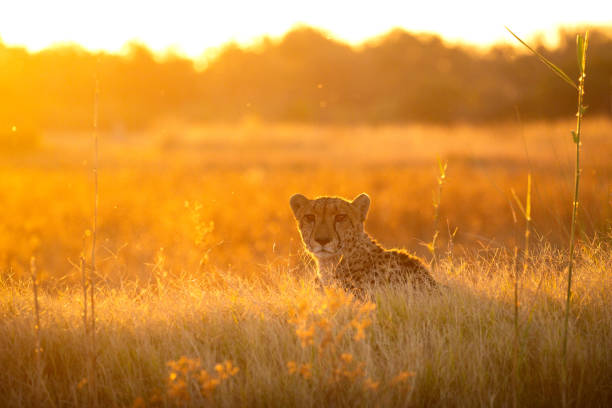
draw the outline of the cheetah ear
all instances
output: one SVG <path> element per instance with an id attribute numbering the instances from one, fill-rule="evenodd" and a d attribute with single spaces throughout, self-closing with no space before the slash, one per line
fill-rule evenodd
<path id="1" fill-rule="evenodd" d="M 353 200 L 351 204 L 357 209 L 360 215 L 362 223 L 363 222 L 364 222 L 366 218 L 369 208 L 370 204 L 370 200 L 369 196 L 365 193 L 362 193 Z"/>
<path id="2" fill-rule="evenodd" d="M 304 195 L 300 194 L 294 194 L 290 199 L 290 205 L 296 218 L 298 217 L 298 211 L 309 201 Z"/>

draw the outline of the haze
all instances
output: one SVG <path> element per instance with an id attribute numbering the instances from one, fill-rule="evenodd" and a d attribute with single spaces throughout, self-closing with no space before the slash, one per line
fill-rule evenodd
<path id="1" fill-rule="evenodd" d="M 171 51 L 194 58 L 201 56 L 205 50 L 233 41 L 249 45 L 264 36 L 278 37 L 297 25 L 303 24 L 323 29 L 332 37 L 354 44 L 358 44 L 371 37 L 383 34 L 398 26 L 412 32 L 437 33 L 449 42 L 462 42 L 482 46 L 500 42 L 515 44 L 504 29 L 505 24 L 525 38 L 535 35 L 543 36 L 545 42 L 555 44 L 558 26 L 608 25 L 612 23 L 612 3 L 600 1 L 582 1 L 579 9 L 573 1 L 537 2 L 525 0 L 509 2 L 496 2 L 473 0 L 458 2 L 432 1 L 426 2 L 368 1 L 325 1 L 293 2 L 273 0 L 212 2 L 185 0 L 170 2 L 130 1 L 110 0 L 102 3 L 76 0 L 62 0 L 49 2 L 27 1 L 11 2 L 0 7 L 0 38 L 5 44 L 24 46 L 32 52 L 60 43 L 76 43 L 89 50 L 120 51 L 127 42 L 135 40 L 143 43 L 156 52 Z"/>

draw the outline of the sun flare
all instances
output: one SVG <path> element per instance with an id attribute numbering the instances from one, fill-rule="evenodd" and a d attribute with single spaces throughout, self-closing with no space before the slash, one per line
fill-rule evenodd
<path id="1" fill-rule="evenodd" d="M 540 33 L 548 43 L 556 41 L 556 29 L 561 25 L 608 24 L 612 22 L 612 5 L 605 2 L 588 1 L 578 9 L 568 2 L 551 7 L 545 2 L 518 1 L 505 5 L 479 0 L 459 2 L 400 2 L 385 0 L 376 3 L 314 0 L 308 3 L 267 0 L 255 2 L 242 1 L 206 2 L 187 0 L 172 2 L 155 2 L 110 0 L 98 5 L 77 0 L 62 0 L 47 2 L 26 0 L 9 2 L 0 10 L 0 38 L 6 44 L 23 46 L 35 51 L 60 43 L 76 43 L 90 50 L 120 51 L 128 41 L 140 41 L 157 52 L 170 50 L 192 57 L 199 57 L 205 50 L 233 41 L 243 44 L 249 44 L 264 36 L 278 37 L 297 25 L 303 24 L 323 29 L 335 38 L 354 44 L 385 33 L 397 26 L 409 31 L 435 33 L 452 42 L 466 42 L 479 45 L 511 41 L 504 29 L 504 25 L 511 26 L 516 32 L 525 36 Z"/>

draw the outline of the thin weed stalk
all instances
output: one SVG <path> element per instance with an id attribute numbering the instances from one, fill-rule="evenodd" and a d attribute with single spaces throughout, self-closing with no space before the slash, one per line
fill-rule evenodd
<path id="1" fill-rule="evenodd" d="M 568 280 L 564 324 L 562 353 L 563 359 L 563 405 L 568 406 L 567 396 L 569 384 L 568 377 L 568 358 L 567 354 L 568 332 L 568 328 L 571 300 L 571 288 L 574 263 L 575 235 L 577 213 L 579 202 L 579 188 L 581 171 L 580 166 L 581 124 L 584 113 L 587 108 L 583 105 L 584 91 L 584 83 L 586 75 L 586 53 L 588 45 L 588 30 L 584 36 L 577 35 L 577 52 L 579 71 L 578 86 L 577 116 L 576 130 L 572 132 L 573 140 L 576 147 L 576 153 L 574 179 L 574 193 L 573 200 L 569 250 Z"/>
<path id="2" fill-rule="evenodd" d="M 96 253 L 97 223 L 99 199 L 98 186 L 98 112 L 99 88 L 99 80 L 96 76 L 95 83 L 94 102 L 93 125 L 94 153 L 93 171 L 94 187 L 94 202 L 92 232 L 92 243 L 91 250 L 89 283 L 90 289 L 90 306 L 91 314 L 90 337 L 90 352 L 88 378 L 88 389 L 90 406 L 97 407 L 96 359 L 97 355 L 96 338 L 95 296 L 96 265 L 96 261 L 95 257 Z"/>
<path id="3" fill-rule="evenodd" d="M 35 406 L 41 406 L 41 400 L 40 391 L 43 386 L 43 371 L 41 355 L 42 352 L 40 330 L 40 311 L 38 297 L 38 281 L 36 263 L 35 257 L 31 257 L 30 262 L 30 270 L 32 281 L 35 317 L 35 348 L 34 352 L 35 362 L 35 378 L 33 386 L 33 393 L 35 404 Z"/>
<path id="4" fill-rule="evenodd" d="M 568 285 L 566 301 L 566 309 L 564 325 L 563 348 L 563 354 L 565 361 L 567 367 L 567 338 L 571 293 L 571 285 L 574 262 L 575 232 L 577 213 L 579 202 L 579 187 L 581 170 L 580 165 L 581 129 L 582 118 L 586 109 L 583 104 L 584 92 L 584 83 L 586 75 L 586 52 L 588 45 L 588 30 L 584 37 L 578 34 L 577 43 L 579 72 L 578 87 L 578 107 L 576 115 L 577 119 L 576 130 L 572 132 L 573 140 L 576 147 L 576 154 L 574 178 L 574 190 L 572 216 L 569 248 L 570 247 L 568 271 Z"/>
<path id="5" fill-rule="evenodd" d="M 513 406 L 518 406 L 518 395 L 519 373 L 518 369 L 519 351 L 519 341 L 520 337 L 519 332 L 519 321 L 518 317 L 519 305 L 518 295 L 519 291 L 519 277 L 517 264 L 518 254 L 518 246 L 515 246 L 514 251 L 513 272 L 514 270 L 514 342 L 513 365 Z M 528 268 L 529 254 L 529 240 L 531 232 L 531 200 L 532 182 L 531 173 L 528 173 L 527 180 L 527 189 L 525 206 L 524 207 L 514 190 L 511 190 L 513 196 L 525 219 L 526 225 L 524 235 L 524 243 L 523 266 L 522 276 L 525 276 Z"/>
<path id="6" fill-rule="evenodd" d="M 518 313 L 518 273 L 517 268 L 518 248 L 515 244 L 513 262 L 514 282 L 514 331 L 513 354 L 513 364 L 512 377 L 513 381 L 512 385 L 513 391 L 513 407 L 518 407 L 518 366 L 519 336 Z"/>
<path id="7" fill-rule="evenodd" d="M 92 374 L 91 355 L 91 343 L 89 339 L 89 326 L 87 313 L 88 305 L 88 281 L 86 261 L 83 252 L 80 258 L 81 279 L 83 299 L 83 313 L 82 313 L 84 340 L 85 344 L 86 364 L 86 376 L 85 378 L 88 385 L 87 392 L 87 399 L 89 405 L 91 400 L 89 389 L 89 384 L 92 380 L 93 372 Z"/>
<path id="8" fill-rule="evenodd" d="M 433 199 L 434 215 L 433 229 L 434 231 L 431 244 L 427 245 L 432 255 L 432 263 L 434 268 L 437 269 L 439 261 L 437 255 L 436 246 L 437 248 L 437 239 L 439 235 L 439 224 L 441 200 L 442 189 L 446 179 L 447 162 L 442 163 L 442 162 L 438 157 L 438 168 L 437 183 L 438 187 Z"/>
<path id="9" fill-rule="evenodd" d="M 523 271 L 523 275 L 528 268 L 529 252 L 529 245 L 531 230 L 531 202 L 532 184 L 532 180 L 531 173 L 528 173 L 527 182 L 527 190 L 525 206 L 524 207 L 513 189 L 511 191 L 512 195 L 515 200 L 525 219 L 526 223 L 524 235 L 525 240 L 524 243 Z"/>
<path id="10" fill-rule="evenodd" d="M 85 338 L 87 338 L 89 334 L 88 332 L 87 307 L 88 300 L 87 296 L 87 292 L 88 286 L 87 280 L 86 263 L 85 258 L 82 254 L 80 258 L 81 281 L 83 293 L 83 311 L 82 315 L 83 321 L 83 326 Z"/>
<path id="11" fill-rule="evenodd" d="M 571 295 L 572 277 L 574 265 L 575 235 L 577 215 L 579 203 L 580 167 L 581 128 L 582 120 L 586 107 L 584 104 L 584 86 L 586 75 L 586 56 L 588 45 L 588 30 L 585 35 L 577 34 L 577 59 L 579 71 L 578 82 L 574 82 L 569 76 L 558 67 L 528 45 L 509 29 L 506 27 L 509 32 L 522 44 L 538 57 L 541 61 L 565 82 L 577 90 L 578 98 L 577 102 L 576 125 L 576 130 L 571 131 L 573 141 L 576 147 L 576 154 L 574 174 L 574 191 L 572 205 L 572 213 L 569 244 L 568 279 L 562 342 L 562 357 L 563 363 L 562 382 L 562 400 L 563 406 L 568 406 L 569 402 L 567 398 L 569 382 L 567 347 L 568 339 L 569 318 L 571 303 Z"/>
<path id="12" fill-rule="evenodd" d="M 446 255 L 449 266 L 454 264 L 454 243 L 455 237 L 458 231 L 458 227 L 456 227 L 451 231 L 450 223 L 449 222 L 447 218 L 447 230 L 448 236 L 447 253 Z"/>

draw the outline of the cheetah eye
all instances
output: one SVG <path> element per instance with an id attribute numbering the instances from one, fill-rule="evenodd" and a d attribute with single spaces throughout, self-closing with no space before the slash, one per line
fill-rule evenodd
<path id="1" fill-rule="evenodd" d="M 313 223 L 315 220 L 315 216 L 312 214 L 308 214 L 303 217 L 304 221 L 308 222 L 309 223 Z"/>
<path id="2" fill-rule="evenodd" d="M 337 214 L 335 217 L 335 221 L 337 222 L 341 222 L 345 220 L 347 217 L 347 215 L 345 214 Z"/>

